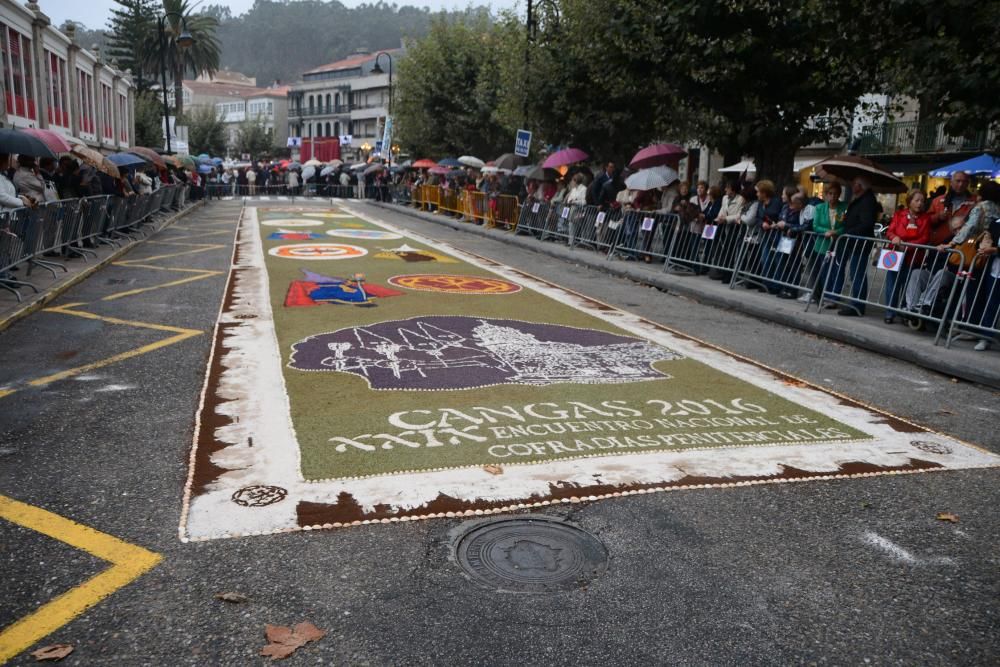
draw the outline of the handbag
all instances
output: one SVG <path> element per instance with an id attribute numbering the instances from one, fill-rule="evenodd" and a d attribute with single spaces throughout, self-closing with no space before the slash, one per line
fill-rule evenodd
<path id="1" fill-rule="evenodd" d="M 950 253 L 948 260 L 949 265 L 959 268 L 963 267 L 967 270 L 977 270 L 982 268 L 985 264 L 986 259 L 984 255 L 979 255 L 978 249 L 981 241 L 987 232 L 983 232 L 973 238 L 969 238 L 963 243 L 953 248 L 959 253 Z"/>

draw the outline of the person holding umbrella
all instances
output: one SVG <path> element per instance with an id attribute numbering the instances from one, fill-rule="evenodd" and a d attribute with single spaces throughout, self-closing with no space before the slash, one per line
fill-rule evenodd
<path id="1" fill-rule="evenodd" d="M 25 195 L 18 195 L 14 183 L 7 178 L 7 172 L 10 167 L 10 154 L 0 153 L 0 210 L 6 211 L 24 207 L 32 207 L 34 203 L 31 198 Z"/>

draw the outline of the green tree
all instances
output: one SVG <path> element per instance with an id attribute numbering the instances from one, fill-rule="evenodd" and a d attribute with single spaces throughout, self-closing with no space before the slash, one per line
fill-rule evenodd
<path id="1" fill-rule="evenodd" d="M 235 140 L 231 148 L 234 153 L 238 154 L 249 153 L 254 160 L 268 156 L 273 152 L 273 132 L 267 128 L 259 116 L 255 118 L 247 118 L 237 129 Z"/>
<path id="2" fill-rule="evenodd" d="M 884 70 L 887 74 L 885 90 L 918 99 L 922 120 L 943 120 L 947 133 L 958 136 L 970 133 L 993 131 L 994 148 L 1000 148 L 1000 61 L 1000 50 L 985 46 L 995 41 L 996 26 L 1000 25 L 1000 3 L 965 0 L 949 0 L 945 3 L 922 0 L 890 0 L 880 6 L 885 13 L 882 24 L 886 29 L 885 39 L 893 44 L 893 50 L 885 54 Z"/>
<path id="3" fill-rule="evenodd" d="M 154 0 L 115 0 L 117 7 L 111 8 L 111 17 L 108 22 L 107 42 L 108 41 L 107 55 L 117 61 L 120 68 L 131 70 L 135 78 L 136 86 L 140 92 L 149 87 L 151 77 L 146 76 L 149 58 L 147 54 L 151 44 L 155 43 L 156 35 L 156 6 Z"/>
<path id="4" fill-rule="evenodd" d="M 154 91 L 145 91 L 137 94 L 135 98 L 134 116 L 135 120 L 135 145 L 158 149 L 164 146 L 162 103 Z"/>
<path id="5" fill-rule="evenodd" d="M 221 115 L 216 113 L 215 109 L 210 106 L 200 106 L 193 109 L 185 118 L 185 122 L 188 128 L 188 135 L 189 153 L 194 154 L 207 153 L 215 156 L 224 154 L 227 142 L 227 130 Z"/>
<path id="6" fill-rule="evenodd" d="M 495 58 L 502 45 L 499 32 L 491 27 L 487 16 L 479 15 L 471 18 L 456 19 L 438 18 L 433 21 L 428 35 L 408 46 L 405 56 L 396 63 L 397 73 L 394 100 L 395 133 L 404 150 L 414 155 L 474 154 L 487 158 L 505 151 L 514 136 L 501 123 L 497 112 L 500 96 L 500 84 Z"/>
<path id="7" fill-rule="evenodd" d="M 164 12 L 169 15 L 164 24 L 164 36 L 162 43 L 158 34 L 147 55 L 147 68 L 151 71 L 160 72 L 161 55 L 173 81 L 175 113 L 179 116 L 183 115 L 183 79 L 185 75 L 214 74 L 220 67 L 220 45 L 216 33 L 218 22 L 214 17 L 206 14 L 192 14 L 190 0 L 162 0 Z M 176 41 L 185 28 L 194 39 L 194 43 L 183 49 Z"/>
<path id="8" fill-rule="evenodd" d="M 877 88 L 881 63 L 895 45 L 876 38 L 874 27 L 884 24 L 881 6 L 862 0 L 671 0 L 624 0 L 607 9 L 579 0 L 560 1 L 565 28 L 577 32 L 588 26 L 605 25 L 606 30 L 588 30 L 588 43 L 601 60 L 601 72 L 594 72 L 594 85 L 613 91 L 609 98 L 620 102 L 622 95 L 630 96 L 637 107 L 654 120 L 654 135 L 696 140 L 729 153 L 745 153 L 755 158 L 759 176 L 782 180 L 791 174 L 793 157 L 799 147 L 836 138 L 847 139 L 853 112 L 861 96 Z"/>

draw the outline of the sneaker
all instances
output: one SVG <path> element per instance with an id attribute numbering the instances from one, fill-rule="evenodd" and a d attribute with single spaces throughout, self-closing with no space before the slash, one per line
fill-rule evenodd
<path id="1" fill-rule="evenodd" d="M 802 296 L 798 297 L 797 301 L 805 303 L 808 303 L 813 301 L 812 296 L 809 294 L 803 294 Z"/>
<path id="2" fill-rule="evenodd" d="M 975 351 L 985 351 L 990 349 L 991 345 L 991 341 L 983 339 L 984 340 L 980 340 L 974 348 Z"/>

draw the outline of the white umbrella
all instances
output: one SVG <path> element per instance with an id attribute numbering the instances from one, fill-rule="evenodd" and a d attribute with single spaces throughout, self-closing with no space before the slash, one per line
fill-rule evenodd
<path id="1" fill-rule="evenodd" d="M 336 168 L 332 166 L 325 166 L 320 172 L 320 177 L 324 177 L 332 173 L 336 170 Z"/>
<path id="2" fill-rule="evenodd" d="M 741 173 L 745 172 L 750 173 L 756 173 L 756 168 L 754 162 L 749 160 L 741 161 L 741 162 L 718 169 L 719 172 L 726 173 Z"/>
<path id="3" fill-rule="evenodd" d="M 315 175 L 316 171 L 315 167 L 310 165 L 311 166 L 305 166 L 302 172 L 302 180 L 309 180 Z"/>
<path id="4" fill-rule="evenodd" d="M 670 167 L 664 165 L 641 170 L 631 175 L 626 179 L 625 184 L 627 188 L 634 190 L 646 191 L 667 186 L 679 180 L 678 172 Z"/>
<path id="5" fill-rule="evenodd" d="M 345 163 L 341 160 L 339 159 L 335 159 L 330 161 L 327 163 L 330 167 L 336 168 L 341 166 Z"/>
<path id="6" fill-rule="evenodd" d="M 477 169 L 481 169 L 485 166 L 485 162 L 473 156 L 465 155 L 466 156 L 461 156 L 457 159 L 463 165 Z"/>
<path id="7" fill-rule="evenodd" d="M 351 165 L 350 168 L 353 171 L 363 170 L 370 166 L 366 163 L 356 163 L 358 164 Z"/>
<path id="8" fill-rule="evenodd" d="M 305 162 L 303 166 L 308 167 L 319 167 L 323 166 L 323 162 L 322 162 L 314 158 Z"/>

